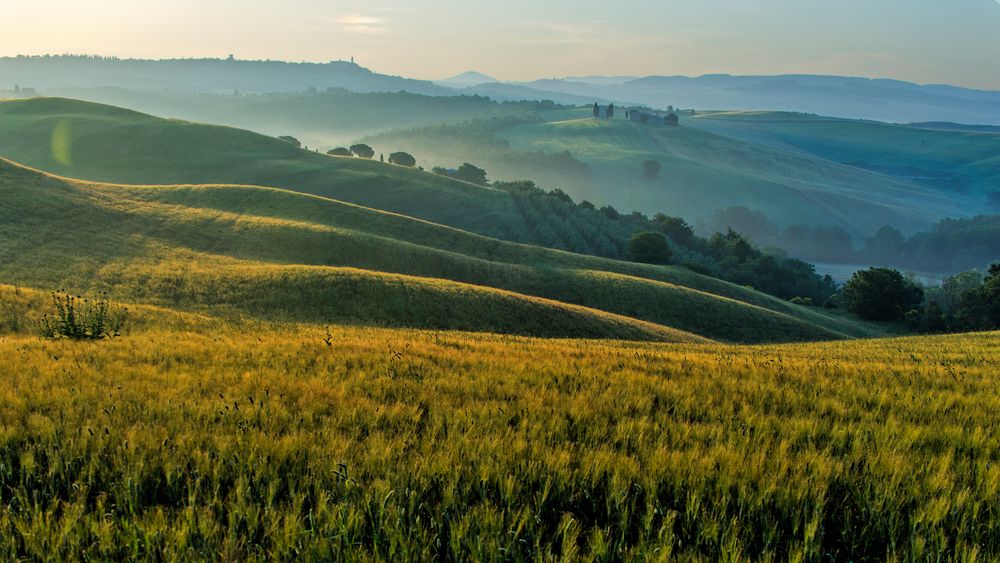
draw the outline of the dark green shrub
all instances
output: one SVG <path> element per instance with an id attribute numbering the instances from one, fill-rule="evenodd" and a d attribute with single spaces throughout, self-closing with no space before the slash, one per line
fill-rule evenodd
<path id="1" fill-rule="evenodd" d="M 652 264 L 668 264 L 672 256 L 672 252 L 664 235 L 657 232 L 642 232 L 634 235 L 628 242 L 628 256 L 631 261 Z"/>
<path id="2" fill-rule="evenodd" d="M 369 159 L 373 158 L 375 153 L 373 148 L 366 144 L 355 144 L 350 147 L 350 152 L 357 156 L 361 158 Z"/>
<path id="3" fill-rule="evenodd" d="M 350 150 L 346 148 L 342 147 L 338 147 L 328 151 L 327 154 L 333 156 L 349 157 L 353 155 Z"/>
<path id="4" fill-rule="evenodd" d="M 901 321 L 912 315 L 911 311 L 919 309 L 923 301 L 924 293 L 922 288 L 909 280 L 896 270 L 884 268 L 869 268 L 871 269 L 856 272 L 844 287 L 843 293 L 848 310 L 862 318 L 875 321 L 890 322 Z"/>
<path id="5" fill-rule="evenodd" d="M 283 136 L 279 136 L 278 138 L 295 146 L 301 148 L 303 144 L 299 140 L 292 136 L 287 135 Z"/>
<path id="6" fill-rule="evenodd" d="M 96 299 L 92 300 L 73 296 L 64 292 L 54 292 L 52 295 L 53 313 L 43 316 L 41 332 L 43 337 L 53 339 L 67 338 L 77 340 L 97 340 L 119 336 L 127 319 L 128 312 L 126 308 L 111 303 L 103 293 Z"/>
<path id="7" fill-rule="evenodd" d="M 389 158 L 389 162 L 393 164 L 409 167 L 413 167 L 416 165 L 416 161 L 414 157 L 408 153 L 404 152 L 395 152 L 390 154 Z"/>

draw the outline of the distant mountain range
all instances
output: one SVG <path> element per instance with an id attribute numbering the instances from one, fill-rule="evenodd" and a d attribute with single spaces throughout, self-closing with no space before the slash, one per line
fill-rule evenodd
<path id="1" fill-rule="evenodd" d="M 584 97 L 645 105 L 660 109 L 670 106 L 708 110 L 723 109 L 790 111 L 856 119 L 868 119 L 900 123 L 942 121 L 982 125 L 1000 125 L 1000 92 L 974 90 L 944 85 L 919 85 L 897 80 L 805 75 L 756 76 L 707 75 L 695 78 L 678 76 L 655 76 L 633 79 L 617 78 L 547 79 L 518 84 L 524 87 L 550 94 L 550 100 L 568 102 Z"/>
<path id="2" fill-rule="evenodd" d="M 76 56 L 0 57 L 0 90 L 13 89 L 15 85 L 33 88 L 43 94 L 45 90 L 72 87 L 115 87 L 139 90 L 166 90 L 195 93 L 282 93 L 332 89 L 343 89 L 356 92 L 408 92 L 433 96 L 480 95 L 503 101 L 544 99 L 575 105 L 597 102 L 647 106 L 660 109 L 670 106 L 709 110 L 778 110 L 820 114 L 828 116 L 896 122 L 948 122 L 979 125 L 1000 125 L 1000 92 L 975 90 L 945 85 L 920 85 L 897 80 L 808 75 L 753 76 L 709 75 L 698 77 L 668 76 L 630 77 L 581 77 L 514 83 L 499 81 L 483 73 L 472 71 L 436 82 L 379 74 L 351 62 L 305 63 L 211 59 L 141 60 Z"/>
<path id="3" fill-rule="evenodd" d="M 311 88 L 325 90 L 329 88 L 344 89 L 360 93 L 405 91 L 420 94 L 440 96 L 454 94 L 453 90 L 430 82 L 380 74 L 352 62 L 336 61 L 325 63 L 293 63 L 277 61 L 246 61 L 234 59 L 192 59 L 148 60 L 69 56 L 22 57 L 0 57 L 0 89 L 10 89 L 17 85 L 34 88 L 43 94 L 45 90 L 79 87 L 114 87 L 138 90 L 167 90 L 191 93 L 229 94 L 238 91 L 244 93 L 279 93 L 304 92 Z"/>

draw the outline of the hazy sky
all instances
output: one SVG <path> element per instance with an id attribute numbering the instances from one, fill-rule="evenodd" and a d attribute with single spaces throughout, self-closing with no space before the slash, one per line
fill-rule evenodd
<path id="1" fill-rule="evenodd" d="M 325 61 L 355 56 L 360 63 L 380 72 L 423 78 L 443 78 L 472 68 L 506 80 L 592 74 L 623 75 L 731 73 L 736 74 L 812 73 L 899 78 L 924 83 L 947 83 L 1000 90 L 1000 0 L 507 0 L 499 3 L 470 0 L 0 0 L 0 55 L 59 53 L 80 53 L 152 58 L 223 56 L 233 53 L 239 58 Z"/>

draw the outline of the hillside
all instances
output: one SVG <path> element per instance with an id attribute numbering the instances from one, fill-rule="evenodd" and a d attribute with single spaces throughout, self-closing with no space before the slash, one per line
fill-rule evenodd
<path id="1" fill-rule="evenodd" d="M 46 288 L 62 287 L 75 291 L 112 290 L 116 295 L 158 305 L 180 305 L 195 312 L 220 308 L 273 319 L 478 330 L 522 334 L 657 339 L 698 339 L 686 332 L 715 340 L 747 342 L 829 339 L 879 334 L 877 329 L 678 268 L 637 265 L 504 242 L 401 216 L 289 191 L 245 186 L 125 186 L 77 182 L 51 176 L 2 160 L 0 182 L 5 205 L 1 210 L 3 282 Z"/>
<path id="2" fill-rule="evenodd" d="M 510 115 L 523 116 L 532 114 L 542 105 L 532 102 L 500 104 L 480 96 L 432 96 L 401 92 L 356 93 L 340 89 L 327 91 L 258 95 L 234 95 L 230 93 L 213 95 L 114 88 L 60 88 L 46 91 L 50 95 L 107 104 L 163 117 L 238 127 L 274 136 L 292 134 L 308 146 L 326 149 L 336 145 L 345 145 L 365 135 L 404 128 Z"/>
<path id="3" fill-rule="evenodd" d="M 42 170 L 80 179 L 120 183 L 155 184 L 198 184 L 217 183 L 277 186 L 413 216 L 493 236 L 517 240 L 516 232 L 527 230 L 509 194 L 412 170 L 359 159 L 334 158 L 297 148 L 279 139 L 232 128 L 162 119 L 116 107 L 56 98 L 43 98 L 0 102 L 0 155 Z"/>
<path id="4" fill-rule="evenodd" d="M 902 125 L 828 118 L 808 115 L 777 112 L 708 112 L 688 121 L 691 126 L 716 133 L 778 148 L 795 150 L 830 161 L 883 174 L 959 196 L 967 195 L 980 200 L 991 191 L 1000 191 L 1000 162 L 996 159 L 1000 151 L 1000 133 L 989 127 L 964 127 L 944 124 Z"/>
<path id="5" fill-rule="evenodd" d="M 590 167 L 590 179 L 556 170 L 539 179 L 548 187 L 559 187 L 575 198 L 599 203 L 608 202 L 622 210 L 638 209 L 648 214 L 663 211 L 693 220 L 707 217 L 715 210 L 741 204 L 764 212 L 781 227 L 792 224 L 839 225 L 861 240 L 888 223 L 908 232 L 919 230 L 946 216 L 962 216 L 988 211 L 985 194 L 952 190 L 916 181 L 901 170 L 845 158 L 833 151 L 818 153 L 805 135 L 778 142 L 754 134 L 753 124 L 735 123 L 725 131 L 709 118 L 683 116 L 681 128 L 646 126 L 619 119 L 604 121 L 590 120 L 588 110 L 552 112 L 542 121 L 476 123 L 450 127 L 427 128 L 374 136 L 371 142 L 399 145 L 424 159 L 478 162 L 499 178 L 532 177 L 530 167 L 509 156 L 511 150 L 520 155 L 540 151 L 550 154 L 565 152 Z M 856 154 L 866 152 L 877 159 L 877 145 L 884 154 L 891 154 L 899 139 L 874 137 L 858 143 Z M 971 158 L 995 148 L 988 136 L 954 149 L 952 158 Z M 864 139 L 869 131 L 891 126 L 837 121 L 849 125 L 843 147 L 849 146 L 848 138 Z M 652 182 L 642 178 L 642 163 L 647 160 L 659 162 L 663 169 Z M 977 181 L 990 182 L 989 161 L 981 161 L 975 171 Z M 812 121 L 804 120 L 802 128 L 821 141 L 829 130 L 820 126 L 812 131 Z M 901 133 L 917 139 L 925 133 L 900 128 Z M 920 163 L 920 155 L 914 154 L 911 161 Z M 490 144 L 482 141 L 483 137 L 495 139 Z M 837 142 L 831 131 L 830 144 Z"/>

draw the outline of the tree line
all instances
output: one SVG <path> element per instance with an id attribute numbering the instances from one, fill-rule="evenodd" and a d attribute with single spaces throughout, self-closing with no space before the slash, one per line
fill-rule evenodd
<path id="1" fill-rule="evenodd" d="M 709 218 L 698 225 L 699 229 L 707 232 L 720 231 L 731 228 L 747 236 L 759 244 L 779 248 L 791 255 L 822 262 L 847 263 L 866 263 L 933 272 L 953 272 L 986 267 L 1000 258 L 1000 215 L 983 215 L 965 219 L 945 219 L 932 226 L 929 230 L 907 237 L 898 229 L 890 225 L 883 226 L 858 247 L 853 238 L 844 228 L 834 225 L 791 225 L 781 230 L 763 213 L 740 205 L 715 211 Z"/>

